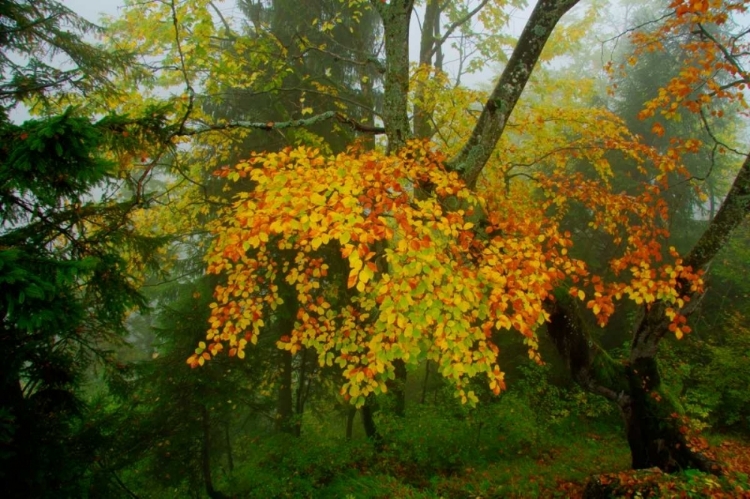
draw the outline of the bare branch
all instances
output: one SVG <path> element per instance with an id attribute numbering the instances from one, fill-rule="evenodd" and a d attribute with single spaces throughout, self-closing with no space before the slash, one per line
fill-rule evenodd
<path id="1" fill-rule="evenodd" d="M 446 30 L 442 37 L 436 40 L 433 44 L 432 48 L 428 54 L 428 58 L 432 57 L 447 39 L 451 36 L 454 31 L 472 19 L 490 0 L 482 0 L 479 5 L 467 14 L 467 15 L 451 24 Z"/>
<path id="2" fill-rule="evenodd" d="M 214 131 L 219 131 L 233 129 L 254 129 L 266 131 L 274 131 L 290 128 L 307 127 L 325 121 L 333 119 L 348 125 L 353 129 L 360 132 L 374 134 L 385 134 L 385 128 L 363 124 L 336 111 L 330 111 L 307 118 L 278 122 L 269 121 L 267 122 L 260 122 L 238 121 L 220 124 L 204 124 L 192 129 L 188 128 L 180 130 L 173 135 L 178 136 L 191 136 Z"/>
<path id="3" fill-rule="evenodd" d="M 171 0 L 170 6 L 172 14 L 172 18 L 175 34 L 175 41 L 180 61 L 181 71 L 184 78 L 189 99 L 187 107 L 180 123 L 180 129 L 183 129 L 186 122 L 192 111 L 194 103 L 195 93 L 190 81 L 187 70 L 185 59 L 180 40 L 179 23 L 175 5 L 175 0 Z"/>
<path id="4" fill-rule="evenodd" d="M 349 63 L 353 65 L 362 66 L 373 65 L 379 74 L 385 74 L 385 66 L 381 61 L 374 57 L 370 56 L 364 61 L 347 58 L 333 52 L 310 45 L 307 45 L 301 36 L 297 35 L 300 42 L 304 44 L 304 49 L 300 55 L 304 55 L 308 51 L 315 51 L 341 61 Z"/>
<path id="5" fill-rule="evenodd" d="M 226 33 L 230 38 L 229 41 L 236 39 L 236 35 L 218 8 L 212 0 L 209 5 L 215 12 L 224 26 Z"/>

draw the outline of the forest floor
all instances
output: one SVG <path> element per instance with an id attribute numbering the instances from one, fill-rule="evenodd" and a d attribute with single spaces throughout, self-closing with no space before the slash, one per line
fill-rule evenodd
<path id="1" fill-rule="evenodd" d="M 711 456 L 723 466 L 724 472 L 720 477 L 693 471 L 669 475 L 656 470 L 631 471 L 629 450 L 621 435 L 613 432 L 589 429 L 545 438 L 545 445 L 518 446 L 515 442 L 496 443 L 490 449 L 494 457 L 467 464 L 465 460 L 446 461 L 448 452 L 425 454 L 422 461 L 414 459 L 409 441 L 392 442 L 379 452 L 354 443 L 346 448 L 333 443 L 326 451 L 306 449 L 290 461 L 282 454 L 268 454 L 244 475 L 243 483 L 234 482 L 232 497 L 297 497 L 355 499 L 412 499 L 573 498 L 582 498 L 587 485 L 595 476 L 598 483 L 609 486 L 609 493 L 599 497 L 652 498 L 750 498 L 750 442 L 728 436 L 716 435 L 709 437 L 706 445 Z M 475 453 L 487 455 L 487 448 L 479 444 Z"/>
<path id="2" fill-rule="evenodd" d="M 630 469 L 630 454 L 617 436 L 589 433 L 586 438 L 565 446 L 552 447 L 541 451 L 518 452 L 515 456 L 505 456 L 499 461 L 480 468 L 467 467 L 427 479 L 417 470 L 401 464 L 382 462 L 375 468 L 388 467 L 388 474 L 366 471 L 357 479 L 352 477 L 340 485 L 349 491 L 342 495 L 333 494 L 327 497 L 444 498 L 581 498 L 588 483 L 595 476 L 601 484 L 610 484 L 613 491 L 611 497 L 636 498 L 654 497 L 717 498 L 750 498 L 750 443 L 726 437 L 713 437 L 709 453 L 724 466 L 725 472 L 721 477 L 691 471 L 669 476 L 656 469 L 635 472 Z M 374 492 L 380 488 L 383 495 Z M 345 491 L 336 487 L 338 493 Z"/>

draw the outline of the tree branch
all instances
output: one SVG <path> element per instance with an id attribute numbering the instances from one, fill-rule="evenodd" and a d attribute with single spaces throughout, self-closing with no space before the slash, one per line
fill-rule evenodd
<path id="1" fill-rule="evenodd" d="M 205 124 L 195 128 L 186 128 L 175 133 L 176 136 L 191 136 L 212 131 L 218 131 L 238 128 L 253 129 L 268 131 L 279 130 L 288 128 L 307 127 L 331 119 L 335 119 L 341 123 L 347 124 L 357 131 L 365 133 L 378 134 L 385 134 L 385 128 L 376 126 L 365 125 L 336 111 L 328 111 L 308 118 L 278 122 L 260 122 L 238 121 L 221 124 L 205 125 Z"/>
<path id="2" fill-rule="evenodd" d="M 552 31 L 562 16 L 576 4 L 579 0 L 539 0 L 499 81 L 487 102 L 470 138 L 456 157 L 448 161 L 448 168 L 459 172 L 469 188 L 475 188 L 477 179 L 490 157 L 493 150 L 504 130 L 509 117 L 521 95 Z"/>
<path id="3" fill-rule="evenodd" d="M 685 259 L 684 264 L 688 265 L 697 270 L 705 267 L 716 255 L 728 240 L 732 232 L 747 216 L 750 212 L 750 155 L 746 157 L 728 194 L 716 215 L 712 220 L 706 230 Z"/>
<path id="4" fill-rule="evenodd" d="M 455 30 L 473 18 L 490 0 L 482 0 L 479 5 L 462 18 L 456 21 L 449 26 L 443 36 L 433 42 L 431 50 L 426 54 L 427 58 L 431 58 L 448 38 L 450 37 Z"/>

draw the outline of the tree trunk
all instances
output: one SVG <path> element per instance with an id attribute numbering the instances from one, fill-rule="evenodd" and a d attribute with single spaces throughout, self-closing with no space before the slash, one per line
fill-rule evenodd
<path id="1" fill-rule="evenodd" d="M 279 383 L 275 427 L 276 431 L 294 434 L 294 405 L 292 384 L 293 376 L 293 356 L 291 352 L 283 349 L 279 353 Z M 281 279 L 276 279 L 284 304 L 277 310 L 278 330 L 279 337 L 290 335 L 294 328 L 296 314 L 299 307 L 294 289 Z M 289 256 L 290 261 L 294 257 Z"/>
<path id="2" fill-rule="evenodd" d="M 300 364 L 298 372 L 298 378 L 296 398 L 295 409 L 295 419 L 293 433 L 297 437 L 301 436 L 301 418 L 304 411 L 304 406 L 306 399 L 307 391 L 305 387 L 309 387 L 309 380 L 307 380 L 306 364 L 307 350 L 303 349 L 300 354 Z"/>
<path id="3" fill-rule="evenodd" d="M 631 450 L 632 464 L 633 469 L 643 469 L 657 467 L 666 472 L 674 472 L 690 468 L 716 474 L 720 469 L 718 465 L 696 450 L 691 449 L 682 426 L 679 409 L 669 396 L 663 391 L 655 358 L 643 358 L 628 369 L 628 380 L 630 388 L 630 404 L 623 408 L 628 442 Z"/>
<path id="4" fill-rule="evenodd" d="M 212 480 L 210 456 L 211 448 L 211 430 L 208 410 L 204 405 L 200 405 L 203 430 L 201 456 L 201 462 L 203 478 L 206 494 L 212 499 L 228 499 L 224 494 L 214 489 Z"/>
<path id="5" fill-rule="evenodd" d="M 348 441 L 352 439 L 353 433 L 353 426 L 355 417 L 357 410 L 354 406 L 350 406 L 347 411 L 346 428 L 346 440 Z"/>
<path id="6" fill-rule="evenodd" d="M 405 362 L 399 358 L 393 361 L 395 373 L 395 379 L 391 382 L 389 382 L 389 391 L 392 393 L 395 400 L 394 410 L 394 414 L 399 417 L 404 417 L 406 404 L 406 394 L 405 387 L 407 379 L 407 372 Z"/>
<path id="7" fill-rule="evenodd" d="M 716 473 L 720 471 L 719 466 L 696 449 L 692 449 L 688 442 L 681 418 L 682 410 L 662 384 L 656 358 L 658 343 L 667 329 L 669 322 L 655 303 L 640 320 L 634 334 L 629 363 L 626 370 L 628 390 L 628 396 L 621 405 L 626 425 L 627 438 L 631 450 L 632 468 L 637 469 L 657 467 L 666 472 L 673 472 L 691 468 L 698 469 L 705 472 Z"/>
<path id="8" fill-rule="evenodd" d="M 230 426 L 228 421 L 225 425 L 225 438 L 227 449 L 227 454 L 228 468 L 230 473 L 234 471 L 234 467 L 233 454 L 230 435 Z"/>
<path id="9" fill-rule="evenodd" d="M 384 29 L 386 60 L 386 67 L 384 87 L 384 98 L 383 119 L 388 139 L 388 150 L 394 152 L 404 147 L 408 139 L 412 137 L 408 115 L 409 73 L 409 29 L 414 0 L 392 0 L 388 3 L 380 2 L 371 3 L 381 17 Z"/>
<path id="10" fill-rule="evenodd" d="M 457 155 L 449 161 L 448 168 L 459 173 L 469 188 L 474 189 L 479 175 L 490 157 L 503 133 L 508 120 L 525 87 L 551 33 L 562 16 L 580 0 L 539 0 L 535 7 L 499 80 L 483 109 L 482 113 L 470 137 Z"/>
<path id="11" fill-rule="evenodd" d="M 433 67 L 432 62 L 433 52 L 436 52 L 435 45 L 439 42 L 434 35 L 439 25 L 440 19 L 441 8 L 439 0 L 427 0 L 422 27 L 419 61 L 420 68 L 427 70 L 424 66 L 428 66 Z M 414 133 L 417 138 L 430 138 L 433 133 L 430 121 L 431 116 L 424 108 L 424 106 L 415 104 L 414 109 Z M 421 84 L 415 90 L 416 95 L 415 100 L 418 103 L 423 103 L 426 96 L 425 85 Z"/>
<path id="12" fill-rule="evenodd" d="M 427 392 L 429 378 L 430 370 L 431 365 L 430 360 L 427 360 L 425 364 L 425 374 L 423 382 L 422 391 L 420 402 L 421 404 L 425 404 Z"/>
<path id="13" fill-rule="evenodd" d="M 651 323 L 644 318 L 639 323 L 628 366 L 613 361 L 592 340 L 574 302 L 565 297 L 548 306 L 550 320 L 547 326 L 548 335 L 566 364 L 573 378 L 582 388 L 610 399 L 618 405 L 623 415 L 634 469 L 657 467 L 667 472 L 672 472 L 692 468 L 715 473 L 719 471 L 718 465 L 690 447 L 681 422 L 679 404 L 675 403 L 662 386 L 655 355 L 656 346 L 637 339 L 655 336 L 646 334 L 647 325 L 666 327 L 659 321 Z"/>
<path id="14" fill-rule="evenodd" d="M 374 418 L 374 399 L 371 395 L 367 399 L 361 409 L 362 422 L 367 437 L 375 443 L 376 448 L 380 448 L 383 439 L 377 430 Z"/>
<path id="15" fill-rule="evenodd" d="M 277 405 L 276 430 L 287 433 L 294 433 L 293 422 L 293 402 L 292 379 L 292 354 L 288 351 L 280 351 L 280 380 Z"/>

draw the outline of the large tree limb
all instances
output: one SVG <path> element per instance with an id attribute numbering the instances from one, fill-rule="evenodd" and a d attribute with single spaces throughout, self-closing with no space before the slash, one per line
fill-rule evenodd
<path id="1" fill-rule="evenodd" d="M 699 269 L 704 267 L 714 258 L 721 248 L 725 245 L 734 229 L 739 225 L 750 212 L 750 154 L 745 159 L 730 190 L 721 207 L 707 229 L 692 249 L 685 259 L 684 264 L 690 266 L 694 269 Z"/>
<path id="2" fill-rule="evenodd" d="M 562 16 L 576 4 L 579 0 L 540 0 L 535 7 L 514 51 L 500 79 L 488 100 L 470 138 L 456 157 L 450 160 L 448 164 L 449 168 L 459 172 L 468 186 L 474 189 L 478 177 L 491 155 L 506 126 L 508 119 L 521 95 L 552 31 Z"/>
<path id="3" fill-rule="evenodd" d="M 683 264 L 691 267 L 695 270 L 705 268 L 725 245 L 734 230 L 750 213 L 750 156 L 747 156 L 731 188 L 720 209 L 696 244 L 684 259 Z M 667 334 L 670 321 L 665 312 L 668 304 L 658 301 L 645 310 L 634 331 L 631 358 L 633 362 L 641 358 L 652 357 L 656 354 L 659 341 Z M 692 299 L 687 304 L 680 312 L 684 315 L 691 313 L 697 306 L 700 296 L 686 289 L 682 291 Z M 689 283 L 682 283 L 683 287 L 687 287 Z"/>

